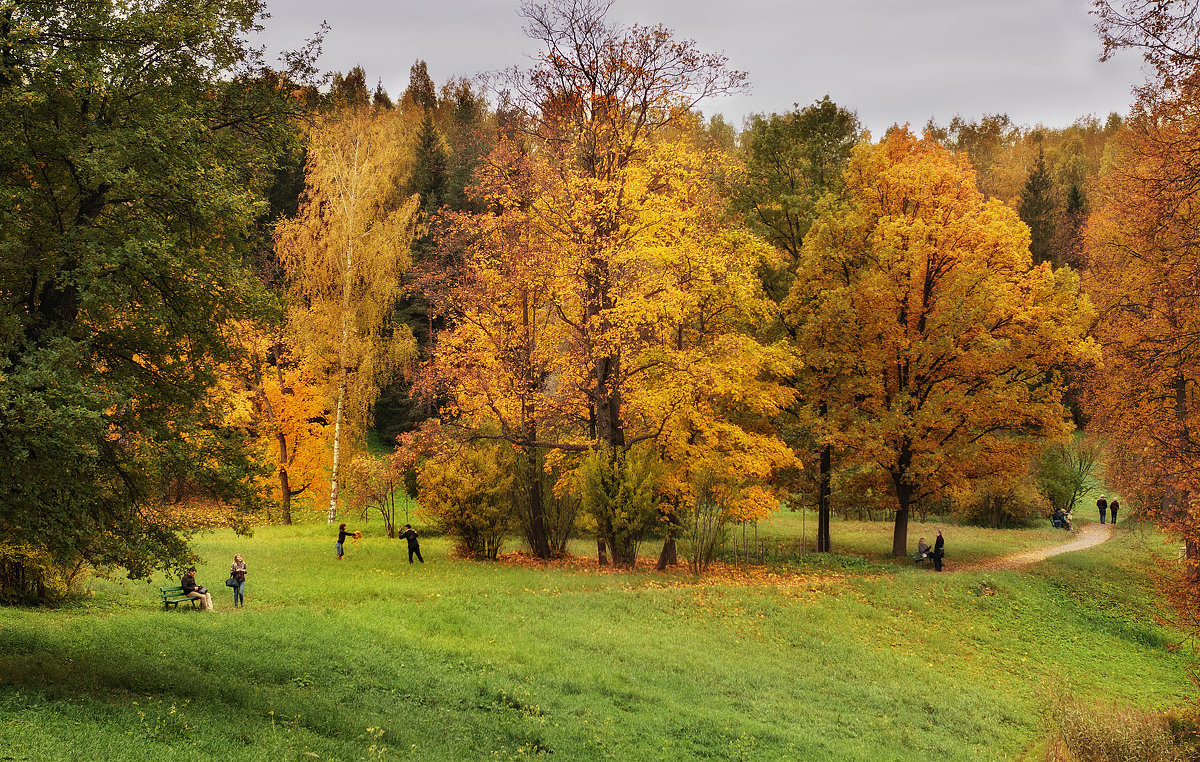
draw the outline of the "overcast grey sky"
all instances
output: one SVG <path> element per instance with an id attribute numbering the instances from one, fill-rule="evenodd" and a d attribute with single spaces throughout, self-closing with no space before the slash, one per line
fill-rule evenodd
<path id="1" fill-rule="evenodd" d="M 1085 0 L 669 0 L 616 0 L 609 16 L 623 23 L 664 24 L 682 38 L 694 39 L 703 50 L 724 52 L 732 68 L 749 72 L 751 93 L 704 103 L 705 114 L 722 113 L 738 127 L 747 113 L 785 112 L 795 103 L 806 105 L 828 93 L 837 104 L 854 110 L 877 139 L 890 124 L 907 122 L 920 129 L 931 116 L 944 125 L 956 114 L 969 119 L 992 113 L 1007 113 L 1016 124 L 1063 127 L 1083 116 L 1127 112 L 1131 87 L 1143 79 L 1139 58 L 1131 52 L 1099 64 L 1100 45 Z M 410 65 L 417 59 L 425 60 L 434 82 L 526 64 L 538 46 L 524 35 L 518 0 L 267 0 L 270 13 L 263 39 L 269 53 L 300 46 L 326 19 L 331 26 L 320 63 L 327 71 L 344 71 L 361 64 L 373 86 L 378 78 L 395 98 L 406 89 Z"/>

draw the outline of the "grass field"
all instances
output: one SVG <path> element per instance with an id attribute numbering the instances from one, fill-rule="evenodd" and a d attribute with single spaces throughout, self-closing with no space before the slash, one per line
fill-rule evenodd
<path id="1" fill-rule="evenodd" d="M 801 564 L 721 570 L 697 582 L 684 571 L 611 573 L 582 562 L 545 568 L 523 563 L 475 563 L 452 559 L 444 539 L 424 539 L 425 565 L 409 566 L 402 541 L 386 540 L 376 522 L 339 563 L 334 557 L 334 536 L 324 524 L 260 528 L 251 539 L 216 530 L 196 537 L 200 581 L 214 590 L 217 612 L 162 611 L 156 586 L 96 579 L 92 596 L 60 609 L 0 609 L 0 760 L 197 760 L 518 759 L 542 755 L 565 760 L 797 759 L 801 760 L 1042 759 L 1050 715 L 1072 702 L 1097 709 L 1186 710 L 1192 700 L 1191 654 L 1170 648 L 1171 635 L 1155 623 L 1158 606 L 1148 577 L 1171 548 L 1155 535 L 1124 526 L 1110 543 L 1018 571 L 937 574 L 888 560 L 891 524 L 836 523 L 834 546 L 853 555 Z M 994 532 L 946 527 L 950 566 L 1066 540 L 1054 529 Z M 224 581 L 234 552 L 243 553 L 249 567 L 246 609 L 234 612 Z M 813 520 L 788 514 L 759 529 L 788 542 L 799 536 L 794 522 Z M 911 535 L 932 537 L 935 524 L 915 525 Z"/>

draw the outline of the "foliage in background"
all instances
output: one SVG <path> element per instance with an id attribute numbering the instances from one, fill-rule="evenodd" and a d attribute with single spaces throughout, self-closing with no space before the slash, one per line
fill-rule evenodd
<path id="1" fill-rule="evenodd" d="M 953 495 L 954 513 L 957 519 L 966 523 L 998 529 L 1004 527 L 1027 526 L 1047 517 L 1053 510 L 1027 466 L 1017 473 L 1002 471 L 979 477 L 970 481 L 965 489 Z"/>
<path id="2" fill-rule="evenodd" d="M 406 492 L 404 464 L 391 456 L 380 458 L 367 455 L 358 457 L 349 463 L 346 472 L 346 485 L 350 495 L 350 508 L 364 516 L 369 509 L 375 509 L 383 520 L 387 536 L 394 539 L 397 535 L 397 527 L 410 522 L 410 512 L 414 504 Z"/>

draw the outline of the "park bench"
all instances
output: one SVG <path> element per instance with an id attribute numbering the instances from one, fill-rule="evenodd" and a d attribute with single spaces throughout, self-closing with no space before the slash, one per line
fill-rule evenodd
<path id="1" fill-rule="evenodd" d="M 910 557 L 917 566 L 919 566 L 926 562 L 932 562 L 933 558 L 933 553 L 931 551 L 923 556 L 920 552 L 910 554 Z M 943 561 L 947 556 L 943 552 Z"/>
<path id="2" fill-rule="evenodd" d="M 176 607 L 182 603 L 190 603 L 193 609 L 195 609 L 199 599 L 188 597 L 183 591 L 182 586 L 175 586 L 173 587 L 160 587 L 161 594 L 163 600 L 164 610 L 168 610 L 172 607 Z"/>

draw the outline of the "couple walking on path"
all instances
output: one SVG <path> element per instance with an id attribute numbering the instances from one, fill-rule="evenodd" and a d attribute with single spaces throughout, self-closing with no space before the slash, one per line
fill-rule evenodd
<path id="1" fill-rule="evenodd" d="M 1120 505 L 1118 500 L 1115 497 L 1110 504 L 1103 495 L 1098 499 L 1096 504 L 1099 512 L 1100 521 L 1101 525 L 1106 523 L 1106 511 L 1111 517 L 1111 523 L 1115 525 Z"/>

